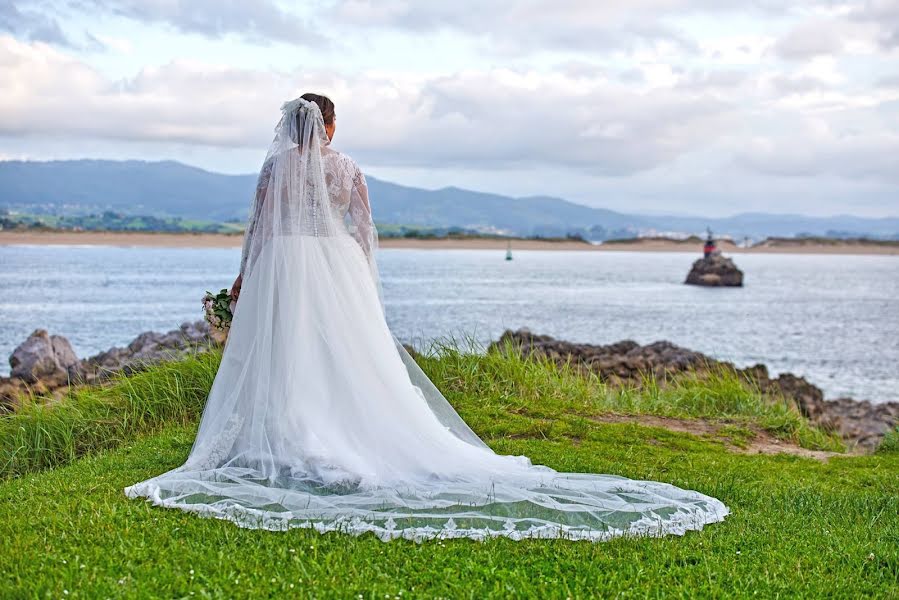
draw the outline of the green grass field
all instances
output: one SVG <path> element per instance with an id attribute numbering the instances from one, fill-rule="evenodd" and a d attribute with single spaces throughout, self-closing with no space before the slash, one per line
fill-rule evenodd
<path id="1" fill-rule="evenodd" d="M 563 369 L 501 353 L 476 356 L 444 350 L 443 354 L 419 359 L 422 366 L 471 425 L 497 452 L 523 454 L 561 471 L 608 473 L 667 482 L 719 497 L 733 512 L 724 522 L 680 537 L 617 540 L 605 543 L 532 540 L 392 542 L 299 530 L 284 532 L 254 531 L 124 498 L 121 488 L 181 464 L 190 449 L 197 418 L 219 359 L 216 352 L 157 367 L 102 389 L 80 390 L 50 408 L 35 402 L 0 422 L 0 597 L 49 598 L 162 597 L 192 598 L 275 597 L 367 598 L 428 597 L 469 598 L 500 597 L 575 598 L 599 596 L 640 597 L 899 597 L 899 449 L 894 438 L 873 456 L 832 456 L 825 461 L 789 455 L 758 455 L 738 451 L 761 432 L 809 448 L 840 450 L 840 441 L 808 426 L 787 403 L 768 401 L 724 373 L 706 379 L 690 378 L 660 386 L 648 382 L 639 390 L 614 390 Z M 723 423 L 718 434 L 699 436 L 631 423 L 607 423 L 600 419 L 610 415 L 658 415 Z"/>

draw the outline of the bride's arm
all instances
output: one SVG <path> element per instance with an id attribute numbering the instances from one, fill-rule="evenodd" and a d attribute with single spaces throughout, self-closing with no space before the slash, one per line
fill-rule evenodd
<path id="1" fill-rule="evenodd" d="M 377 234 L 373 223 L 366 181 L 360 169 L 356 165 L 353 180 L 349 211 L 352 222 L 355 227 L 354 236 L 362 248 L 367 258 L 372 262 L 374 251 L 377 246 Z"/>
<path id="2" fill-rule="evenodd" d="M 377 248 L 377 232 L 373 221 L 367 185 L 364 176 L 358 166 L 354 164 L 354 172 L 349 211 L 350 218 L 354 226 L 353 234 L 366 256 L 373 281 L 379 287 L 379 278 L 377 266 L 374 255 Z"/>
<path id="3" fill-rule="evenodd" d="M 244 237 L 239 274 L 232 287 L 231 292 L 232 297 L 236 299 L 239 294 L 243 278 L 248 266 L 254 262 L 259 253 L 261 244 L 254 244 L 257 227 L 262 210 L 271 175 L 271 163 L 269 162 L 264 165 L 259 177 L 255 195 Z"/>

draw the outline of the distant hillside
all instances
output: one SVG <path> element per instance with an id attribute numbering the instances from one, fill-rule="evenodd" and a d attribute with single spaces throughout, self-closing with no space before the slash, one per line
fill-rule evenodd
<path id="1" fill-rule="evenodd" d="M 111 210 L 133 214 L 213 220 L 245 219 L 256 178 L 250 175 L 237 176 L 214 173 L 172 161 L 159 162 L 78 160 L 72 161 L 30 162 L 14 161 L 0 162 L 0 206 L 44 207 L 70 214 Z"/>
<path id="2" fill-rule="evenodd" d="M 626 237 L 651 231 L 697 233 L 709 226 L 717 233 L 738 238 L 805 235 L 858 237 L 862 236 L 899 237 L 899 218 L 870 219 L 847 216 L 816 218 L 798 215 L 742 214 L 726 218 L 634 215 L 585 206 L 557 198 L 539 196 L 518 198 L 451 188 L 428 190 L 400 185 L 368 177 L 375 219 L 379 223 L 424 227 L 459 227 L 472 230 L 520 235 L 562 236 L 575 232 L 591 239 Z M 98 214 L 107 210 L 128 214 L 212 221 L 245 220 L 256 179 L 255 175 L 222 175 L 175 162 L 77 160 L 44 162 L 0 161 L 0 208 L 64 215 Z"/>

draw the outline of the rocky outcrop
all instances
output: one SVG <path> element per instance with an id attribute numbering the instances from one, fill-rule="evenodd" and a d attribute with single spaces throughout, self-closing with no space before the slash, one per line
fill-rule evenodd
<path id="1" fill-rule="evenodd" d="M 58 385 L 66 385 L 71 381 L 79 379 L 83 373 L 81 362 L 76 355 L 67 339 L 56 335 L 51 336 L 46 330 L 38 329 L 33 332 L 24 342 L 15 349 L 9 359 L 11 370 L 11 378 L 20 379 L 27 383 L 34 383 L 41 381 Z"/>
<path id="2" fill-rule="evenodd" d="M 890 431 L 899 424 L 899 402 L 874 403 L 847 398 L 826 400 L 821 389 L 801 377 L 789 373 L 785 373 L 774 379 L 769 378 L 767 370 L 763 365 L 755 365 L 751 380 L 756 382 L 761 390 L 772 395 L 779 395 L 793 400 L 801 413 L 815 425 L 836 432 L 843 438 L 863 448 L 872 449 L 877 447 L 885 434 Z"/>
<path id="3" fill-rule="evenodd" d="M 102 379 L 116 373 L 122 372 L 129 374 L 145 368 L 150 365 L 166 360 L 173 360 L 195 351 L 199 347 L 208 346 L 211 340 L 208 325 L 204 320 L 192 323 L 188 322 L 183 323 L 180 328 L 166 333 L 146 332 L 141 334 L 125 347 L 115 347 L 84 360 L 86 374 L 88 380 Z"/>
<path id="4" fill-rule="evenodd" d="M 695 261 L 689 273 L 685 282 L 687 284 L 712 287 L 741 287 L 743 283 L 743 272 L 737 268 L 733 260 L 717 252 Z"/>
<path id="5" fill-rule="evenodd" d="M 191 323 L 186 321 L 180 328 L 166 333 L 146 332 L 141 334 L 125 347 L 115 347 L 83 360 L 79 360 L 68 341 L 62 336 L 52 336 L 43 330 L 37 330 L 13 352 L 10 358 L 11 373 L 9 378 L 0 378 L 0 409 L 14 410 L 26 395 L 52 395 L 61 393 L 72 384 L 89 383 L 99 383 L 118 373 L 130 374 L 162 361 L 176 359 L 210 346 L 212 342 L 207 324 L 204 320 Z"/>
<path id="6" fill-rule="evenodd" d="M 669 374 L 705 368 L 710 359 L 703 354 L 686 349 L 666 341 L 662 341 L 643 346 L 631 340 L 627 340 L 608 345 L 579 344 L 558 340 L 550 336 L 533 334 L 527 329 L 508 331 L 490 347 L 501 346 L 509 341 L 525 355 L 547 357 L 560 365 L 567 363 L 596 373 L 603 379 L 617 384 L 629 380 L 637 381 L 647 375 L 653 375 L 660 379 Z"/>
<path id="7" fill-rule="evenodd" d="M 801 377 L 788 373 L 772 378 L 765 366 L 760 364 L 741 370 L 730 363 L 714 359 L 706 355 L 664 341 L 643 345 L 628 340 L 608 345 L 577 344 L 522 330 L 506 331 L 497 342 L 492 343 L 490 349 L 502 348 L 510 344 L 525 356 L 548 358 L 559 365 L 566 364 L 597 374 L 605 381 L 613 385 L 637 385 L 649 374 L 659 379 L 691 371 L 700 372 L 715 368 L 731 369 L 767 395 L 783 397 L 793 401 L 800 412 L 814 424 L 838 433 L 850 443 L 868 449 L 875 448 L 886 433 L 899 423 L 899 402 L 873 403 L 845 398 L 825 401 L 822 390 Z"/>

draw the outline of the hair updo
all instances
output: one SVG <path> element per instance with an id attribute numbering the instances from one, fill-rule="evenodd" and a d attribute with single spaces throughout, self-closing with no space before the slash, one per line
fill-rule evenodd
<path id="1" fill-rule="evenodd" d="M 306 93 L 301 96 L 301 98 L 310 102 L 313 102 L 319 106 L 323 119 L 325 125 L 330 125 L 334 123 L 335 115 L 335 107 L 333 102 L 327 97 L 323 95 L 312 93 Z"/>

